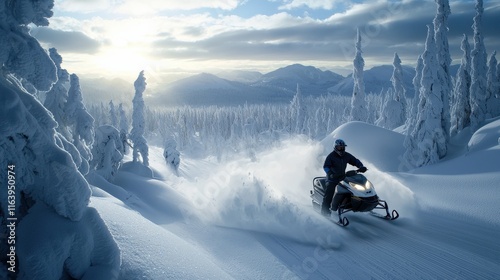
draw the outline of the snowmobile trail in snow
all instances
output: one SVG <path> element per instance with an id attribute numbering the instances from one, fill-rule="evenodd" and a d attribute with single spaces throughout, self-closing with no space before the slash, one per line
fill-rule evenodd
<path id="1" fill-rule="evenodd" d="M 452 231 L 460 223 L 468 222 L 461 219 L 449 220 L 447 215 L 436 217 L 436 213 L 428 213 L 422 212 L 418 218 L 412 220 L 403 218 L 393 222 L 385 222 L 368 215 L 348 215 L 352 222 L 350 226 L 331 233 L 341 238 L 342 242 L 336 249 L 326 249 L 319 246 L 310 246 L 283 239 L 272 242 L 260 239 L 268 249 L 281 258 L 297 276 L 303 279 L 452 279 L 499 279 L 500 275 L 499 255 L 500 247 L 494 236 L 498 230 L 493 227 L 485 229 L 481 226 L 482 230 L 476 233 Z M 491 240 L 491 247 L 475 247 L 474 239 L 486 237 Z M 428 215 L 432 215 L 435 222 L 431 224 L 426 223 Z M 468 244 L 464 249 L 463 242 Z M 473 220 L 470 226 L 474 226 Z"/>
<path id="2" fill-rule="evenodd" d="M 271 252 L 280 259 L 282 263 L 288 267 L 289 271 L 285 272 L 279 279 L 341 279 L 332 276 L 330 265 L 326 266 L 323 265 L 324 261 L 330 259 L 333 252 L 340 249 L 340 243 L 334 247 L 332 246 L 326 248 L 322 245 L 311 246 L 311 244 L 300 243 L 294 240 L 284 238 L 265 234 L 256 234 L 256 239 Z M 342 269 L 340 265 L 338 269 Z"/>

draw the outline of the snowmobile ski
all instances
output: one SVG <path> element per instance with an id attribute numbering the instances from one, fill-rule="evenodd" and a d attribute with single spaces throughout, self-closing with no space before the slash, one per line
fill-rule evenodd
<path id="1" fill-rule="evenodd" d="M 370 213 L 372 216 L 386 220 L 395 220 L 399 217 L 399 213 L 395 210 L 393 210 L 391 214 L 383 215 L 382 214 L 371 211 L 370 212 Z"/>
<path id="2" fill-rule="evenodd" d="M 346 217 L 342 217 L 344 218 L 340 219 L 337 221 L 335 223 L 340 226 L 345 227 L 349 225 L 349 221 Z"/>
<path id="3" fill-rule="evenodd" d="M 324 216 L 327 220 L 340 226 L 344 227 L 348 225 L 349 225 L 349 220 L 345 217 L 343 217 L 340 219 L 335 218 L 331 216 L 328 217 Z"/>

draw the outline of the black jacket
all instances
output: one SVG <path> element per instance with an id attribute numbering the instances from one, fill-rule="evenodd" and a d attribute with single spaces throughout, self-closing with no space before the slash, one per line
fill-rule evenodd
<path id="1" fill-rule="evenodd" d="M 348 163 L 359 168 L 363 167 L 363 165 L 360 160 L 359 160 L 351 154 L 347 152 L 344 152 L 341 157 L 336 151 L 332 151 L 327 157 L 324 163 L 323 167 L 327 175 L 327 181 L 335 181 L 337 182 L 341 180 L 345 177 L 345 171 Z"/>

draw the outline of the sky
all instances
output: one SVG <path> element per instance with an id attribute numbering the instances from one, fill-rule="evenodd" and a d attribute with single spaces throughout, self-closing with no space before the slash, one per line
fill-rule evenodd
<path id="1" fill-rule="evenodd" d="M 142 69 L 151 84 L 161 84 L 203 72 L 215 73 L 225 70 L 249 70 L 264 73 L 295 63 L 313 66 L 346 75 L 351 73 L 356 29 L 361 30 L 363 55 L 367 69 L 380 64 L 391 64 L 396 51 L 401 58 L 403 64 L 414 65 L 419 55 L 423 52 L 427 29 L 426 25 L 432 22 L 436 11 L 436 4 L 431 0 L 376 0 L 372 1 L 322 0 L 151 0 L 55 0 L 54 14 L 48 27 L 33 27 L 30 33 L 46 47 L 55 47 L 63 57 L 63 68 L 80 76 L 91 77 L 120 78 L 134 81 Z M 473 0 L 450 1 L 452 13 L 449 18 L 449 41 L 454 65 L 460 62 L 460 43 L 463 34 L 467 34 L 472 45 L 472 20 L 475 12 Z M 500 31 L 494 29 L 500 24 L 500 1 L 484 1 L 483 25 L 486 47 L 489 55 L 493 50 L 500 50 Z"/>

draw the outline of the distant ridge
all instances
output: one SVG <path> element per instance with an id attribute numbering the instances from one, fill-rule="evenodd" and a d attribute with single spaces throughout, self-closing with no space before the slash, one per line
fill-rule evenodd
<path id="1" fill-rule="evenodd" d="M 161 106 L 188 105 L 200 106 L 211 105 L 242 105 L 242 104 L 283 102 L 285 100 L 291 99 L 292 94 L 278 90 L 259 87 L 255 87 L 250 84 L 224 79 L 212 74 L 202 73 L 173 82 L 163 87 L 161 92 L 149 97 L 150 103 Z"/>
<path id="2" fill-rule="evenodd" d="M 344 79 L 344 77 L 331 71 L 323 71 L 312 66 L 304 66 L 300 64 L 292 64 L 294 65 L 287 66 L 268 73 L 262 76 L 261 79 L 253 84 L 255 86 L 267 87 L 294 93 L 296 92 L 297 83 L 300 85 L 301 92 L 305 95 L 326 95 L 328 88 L 334 86 Z"/>
<path id="3" fill-rule="evenodd" d="M 153 94 L 147 98 L 152 106 L 166 106 L 189 105 L 201 106 L 212 105 L 234 105 L 290 102 L 296 93 L 297 83 L 300 87 L 301 93 L 305 96 L 339 95 L 348 96 L 352 95 L 353 81 L 351 75 L 344 77 L 331 71 L 324 71 L 312 66 L 306 66 L 299 64 L 293 64 L 264 74 L 254 71 L 221 71 L 218 75 L 203 73 L 188 77 L 168 84 L 162 87 L 160 91 Z M 364 71 L 364 78 L 366 93 L 378 94 L 383 93 L 393 85 L 390 80 L 393 70 L 393 65 L 380 65 Z M 414 97 L 414 91 L 412 81 L 416 71 L 410 66 L 403 66 L 403 78 L 408 97 Z M 451 68 L 453 77 L 458 67 L 456 64 Z"/>
<path id="4" fill-rule="evenodd" d="M 220 76 L 204 73 L 179 80 L 163 86 L 161 91 L 150 97 L 150 104 L 165 106 L 190 105 L 235 105 L 269 103 L 283 103 L 291 101 L 299 85 L 301 92 L 304 96 L 319 96 L 331 94 L 348 96 L 352 94 L 353 81 L 350 75 L 345 77 L 331 71 L 324 71 L 315 67 L 298 64 L 295 64 L 280 68 L 265 74 L 253 71 L 221 71 Z M 392 86 L 390 79 L 393 69 L 392 65 L 376 66 L 364 72 L 366 92 L 378 94 Z M 404 81 L 409 97 L 414 95 L 412 81 L 415 74 L 415 69 L 403 65 Z"/>

